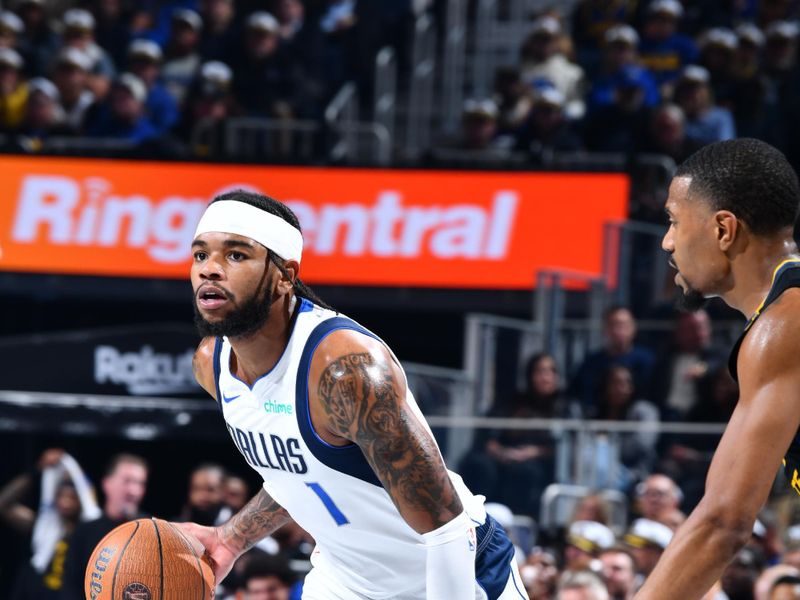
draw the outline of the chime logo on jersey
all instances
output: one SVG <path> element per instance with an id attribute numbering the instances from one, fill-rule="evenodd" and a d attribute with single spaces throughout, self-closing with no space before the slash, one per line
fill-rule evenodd
<path id="1" fill-rule="evenodd" d="M 226 423 L 229 432 L 235 444 L 247 462 L 252 466 L 285 471 L 290 473 L 303 474 L 309 471 L 301 450 L 299 441 L 295 438 L 288 438 L 284 439 L 274 434 L 255 433 L 251 431 L 245 431 L 234 427 Z"/>

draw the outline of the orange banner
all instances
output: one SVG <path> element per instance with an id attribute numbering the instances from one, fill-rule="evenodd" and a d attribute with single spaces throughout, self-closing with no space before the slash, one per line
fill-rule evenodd
<path id="1" fill-rule="evenodd" d="M 211 165 L 157 162 L 1 157 L 0 180 L 5 197 L 0 205 L 0 270 L 51 273 L 166 278 L 187 278 L 194 229 L 208 201 L 220 192 L 236 188 L 260 191 L 286 202 L 299 216 L 306 244 L 300 276 L 310 283 L 327 284 L 504 289 L 531 288 L 539 268 L 563 268 L 598 276 L 602 271 L 603 223 L 625 219 L 629 185 L 626 175 L 610 174 L 425 171 Z"/>

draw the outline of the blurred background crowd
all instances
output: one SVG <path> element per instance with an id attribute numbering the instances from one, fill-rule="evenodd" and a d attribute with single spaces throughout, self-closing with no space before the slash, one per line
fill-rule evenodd
<path id="1" fill-rule="evenodd" d="M 621 170 L 632 176 L 629 216 L 643 227 L 663 224 L 662 207 L 671 168 L 704 144 L 735 137 L 756 136 L 782 149 L 795 166 L 800 165 L 800 66 L 800 2 L 793 0 L 507 1 L 381 0 L 149 0 L 13 0 L 0 8 L 0 151 L 7 153 L 298 164 L 534 170 Z M 576 295 L 569 293 L 562 318 L 579 317 L 583 324 L 561 322 L 560 343 L 527 342 L 525 325 L 500 323 L 483 349 L 498 347 L 484 398 L 474 406 L 475 428 L 452 437 L 434 423 L 449 462 L 513 536 L 524 583 L 535 600 L 630 600 L 681 522 L 702 497 L 705 474 L 720 434 L 737 401 L 738 389 L 727 369 L 728 352 L 743 323 L 719 305 L 691 314 L 672 312 L 658 277 L 652 294 L 653 259 L 642 239 L 629 237 L 625 288 L 589 320 Z M 10 458 L 0 469 L 0 528 L 0 598 L 82 598 L 83 567 L 95 543 L 116 524 L 141 515 L 219 524 L 245 503 L 258 485 L 217 424 L 218 438 L 201 442 L 112 440 L 79 429 L 24 439 L 12 426 L 2 448 Z M 405 358 L 451 366 L 462 359 L 463 313 L 476 305 L 515 317 L 525 312 L 509 293 L 459 297 L 411 292 L 365 297 L 332 287 L 332 303 L 373 327 Z M 707 600 L 800 600 L 800 502 L 779 473 L 773 495 L 753 530 L 752 542 L 739 554 Z M 158 319 L 189 322 L 188 303 L 140 306 L 119 295 L 70 294 L 36 280 L 20 298 L 4 298 L 3 334 L 43 333 L 79 324 L 108 325 Z M 314 540 L 290 524 L 241 560 L 217 597 L 260 600 L 297 598 Z M 423 408 L 432 410 L 442 394 L 430 378 L 417 380 L 410 369 L 410 382 Z M 109 297 L 121 303 L 101 311 Z"/>

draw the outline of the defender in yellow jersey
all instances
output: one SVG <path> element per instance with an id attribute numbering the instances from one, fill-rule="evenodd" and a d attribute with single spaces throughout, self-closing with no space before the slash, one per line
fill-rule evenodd
<path id="1" fill-rule="evenodd" d="M 704 497 L 675 535 L 664 554 L 635 599 L 640 600 L 697 600 L 705 594 L 740 548 L 749 540 L 757 513 L 765 502 L 777 471 L 784 460 L 790 479 L 798 464 L 797 434 L 800 422 L 800 256 L 792 234 L 800 203 L 800 188 L 796 174 L 780 151 L 756 139 L 738 139 L 705 146 L 683 163 L 674 176 L 665 208 L 671 222 L 662 244 L 678 272 L 675 279 L 687 308 L 698 308 L 706 298 L 717 296 L 750 319 L 731 356 L 732 373 L 740 383 L 740 398 L 709 468 Z"/>

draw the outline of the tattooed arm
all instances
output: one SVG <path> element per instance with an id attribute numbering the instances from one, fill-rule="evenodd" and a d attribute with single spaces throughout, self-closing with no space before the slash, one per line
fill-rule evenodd
<path id="1" fill-rule="evenodd" d="M 313 422 L 317 431 L 328 442 L 338 446 L 352 441 L 358 445 L 406 522 L 419 533 L 429 532 L 447 523 L 463 512 L 463 507 L 450 479 L 437 446 L 428 431 L 406 402 L 406 384 L 402 371 L 383 344 L 372 338 L 351 330 L 338 330 L 327 336 L 315 351 L 309 376 L 310 404 Z"/>
<path id="2" fill-rule="evenodd" d="M 192 535 L 201 543 L 212 562 L 217 583 L 221 582 L 231 569 L 236 559 L 262 539 L 290 521 L 289 513 L 283 508 L 262 488 L 244 507 L 227 522 L 217 527 L 206 527 L 191 523 L 174 523 L 184 531 Z"/>
<path id="3" fill-rule="evenodd" d="M 351 441 L 358 445 L 405 521 L 420 534 L 427 549 L 425 582 L 427 600 L 471 600 L 475 598 L 475 527 L 465 511 L 449 476 L 440 453 L 430 433 L 406 401 L 406 384 L 402 371 L 383 344 L 362 334 L 349 330 L 331 332 L 315 350 L 309 375 L 311 419 L 318 434 L 329 443 L 339 445 Z"/>

